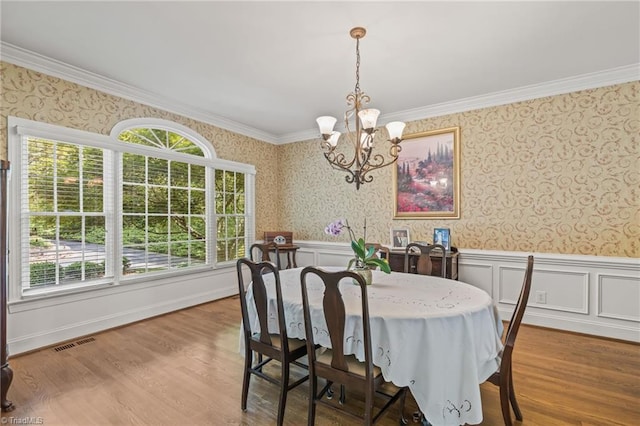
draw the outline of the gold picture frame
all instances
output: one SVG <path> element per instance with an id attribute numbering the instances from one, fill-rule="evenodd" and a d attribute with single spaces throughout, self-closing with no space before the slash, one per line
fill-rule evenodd
<path id="1" fill-rule="evenodd" d="M 460 127 L 452 127 L 432 131 L 428 131 L 405 136 L 401 144 L 402 148 L 393 173 L 394 219 L 459 219 L 461 214 L 460 209 Z"/>

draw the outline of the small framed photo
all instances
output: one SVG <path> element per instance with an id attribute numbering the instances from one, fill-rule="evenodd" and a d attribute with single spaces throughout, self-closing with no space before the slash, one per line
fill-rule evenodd
<path id="1" fill-rule="evenodd" d="M 404 249 L 410 242 L 409 233 L 409 229 L 403 228 L 392 228 L 390 233 L 391 239 L 391 243 L 392 249 Z"/>
<path id="2" fill-rule="evenodd" d="M 445 247 L 446 251 L 450 251 L 451 247 L 450 240 L 450 228 L 435 228 L 434 233 L 433 240 L 434 244 L 439 244 Z"/>

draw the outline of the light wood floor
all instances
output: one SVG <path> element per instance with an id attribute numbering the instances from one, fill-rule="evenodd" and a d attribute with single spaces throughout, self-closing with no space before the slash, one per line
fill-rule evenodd
<path id="1" fill-rule="evenodd" d="M 16 424 L 29 416 L 46 425 L 274 425 L 278 398 L 276 387 L 258 378 L 252 378 L 247 412 L 240 411 L 242 358 L 238 351 L 240 314 L 237 296 L 136 323 L 92 336 L 95 340 L 60 351 L 49 348 L 9 359 L 15 377 L 8 396 L 17 407 L 13 412 L 2 414 L 2 424 Z M 640 425 L 640 345 L 524 326 L 519 336 L 514 356 L 514 381 L 524 419 L 521 425 Z M 306 383 L 290 392 L 285 419 L 287 425 L 306 425 L 307 389 Z M 497 388 L 488 383 L 482 385 L 484 425 L 502 425 Z M 318 407 L 318 425 L 357 425 L 351 418 L 335 415 L 324 407 Z M 393 409 L 379 424 L 398 425 L 397 409 Z M 410 413 L 416 405 L 408 400 L 406 411 Z"/>

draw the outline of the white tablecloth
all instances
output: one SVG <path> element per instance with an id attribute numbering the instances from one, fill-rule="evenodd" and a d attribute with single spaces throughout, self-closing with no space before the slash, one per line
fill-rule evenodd
<path id="1" fill-rule="evenodd" d="M 503 328 L 496 309 L 490 296 L 482 290 L 465 283 L 431 276 L 373 271 L 373 285 L 368 287 L 369 306 L 374 364 L 380 367 L 385 378 L 398 386 L 408 386 L 422 411 L 434 426 L 446 425 L 479 424 L 482 420 L 482 409 L 479 385 L 498 369 L 502 347 L 501 336 Z M 305 339 L 301 295 L 300 276 L 301 268 L 280 271 L 288 337 Z M 360 359 L 364 359 L 361 332 L 361 306 L 359 289 L 347 279 L 340 283 L 347 311 L 345 353 L 354 354 Z M 314 324 L 319 325 L 315 337 L 316 343 L 330 348 L 321 307 L 322 285 L 316 275 L 308 274 L 310 304 Z M 264 277 L 268 288 L 269 312 L 275 312 L 275 294 L 272 274 Z M 255 329 L 259 329 L 250 292 L 248 292 L 249 312 Z M 274 314 L 270 314 L 269 331 L 278 332 L 278 326 Z M 339 268 L 325 268 L 333 271 Z"/>

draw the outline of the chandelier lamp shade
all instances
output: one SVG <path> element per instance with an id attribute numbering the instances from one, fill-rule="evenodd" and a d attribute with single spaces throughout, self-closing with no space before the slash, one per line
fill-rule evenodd
<path id="1" fill-rule="evenodd" d="M 380 110 L 369 108 L 362 109 L 370 102 L 370 97 L 360 89 L 359 80 L 360 56 L 359 43 L 366 33 L 365 28 L 356 27 L 350 30 L 350 36 L 356 40 L 356 82 L 354 91 L 346 96 L 348 109 L 344 114 L 344 126 L 347 133 L 343 135 L 334 129 L 337 119 L 330 116 L 321 116 L 316 119 L 323 140 L 321 144 L 325 157 L 333 168 L 347 173 L 346 179 L 347 183 L 355 183 L 357 190 L 364 183 L 372 182 L 373 178 L 369 173 L 372 171 L 395 163 L 401 150 L 402 133 L 406 124 L 402 122 L 391 122 L 386 125 L 390 146 L 388 159 L 379 152 L 374 153 L 374 139 L 378 130 L 376 125 Z M 340 144 L 340 149 L 345 145 L 353 147 L 353 158 L 349 159 L 344 151 L 338 149 Z M 353 131 L 349 123 L 353 120 Z"/>

